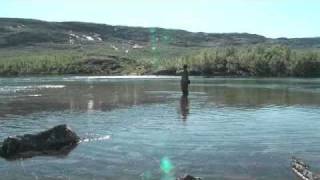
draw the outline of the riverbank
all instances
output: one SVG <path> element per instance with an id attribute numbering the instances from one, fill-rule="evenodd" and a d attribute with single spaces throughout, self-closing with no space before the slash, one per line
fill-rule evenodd
<path id="1" fill-rule="evenodd" d="M 79 52 L 76 50 L 57 50 L 33 52 L 14 51 L 15 53 L 0 55 L 0 76 L 7 76 L 36 75 L 66 75 L 70 74 L 75 75 L 179 75 L 181 68 L 186 63 L 189 67 L 190 75 L 201 76 L 256 77 L 320 77 L 320 52 L 315 49 L 291 49 L 286 46 L 275 45 L 271 46 L 263 45 L 255 45 L 257 46 L 243 47 L 211 48 L 195 50 L 191 53 L 182 54 L 174 56 L 169 54 L 164 50 L 154 54 L 154 55 L 141 52 L 136 54 L 125 54 L 109 52 L 95 51 L 89 49 Z"/>

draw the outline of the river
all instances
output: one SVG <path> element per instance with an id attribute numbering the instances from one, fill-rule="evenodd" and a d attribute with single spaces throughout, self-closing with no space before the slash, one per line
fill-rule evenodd
<path id="1" fill-rule="evenodd" d="M 223 179 L 238 180 L 242 179 L 273 180 L 296 179 L 290 168 L 290 156 L 297 156 L 307 161 L 315 171 L 320 171 L 320 79 L 268 78 L 264 79 L 246 78 L 212 78 L 192 77 L 189 98 L 181 97 L 178 77 L 158 77 L 154 76 L 132 77 L 78 76 L 59 76 L 57 77 L 30 77 L 0 78 L 0 140 L 12 135 L 20 135 L 28 133 L 36 133 L 62 123 L 68 124 L 84 140 L 70 154 L 63 156 L 43 156 L 13 161 L 0 160 L 0 179 L 12 180 L 17 179 L 22 180 L 37 179 L 41 180 L 64 179 L 85 180 L 89 179 L 100 180 L 136 180 L 168 180 L 186 173 L 208 179 Z M 162 167 L 163 161 L 170 165 L 168 173 Z"/>

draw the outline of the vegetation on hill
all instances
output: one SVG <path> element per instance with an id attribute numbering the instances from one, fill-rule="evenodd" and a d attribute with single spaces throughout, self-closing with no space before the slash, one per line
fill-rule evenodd
<path id="1" fill-rule="evenodd" d="M 159 43 L 174 45 L 174 46 L 189 47 L 193 46 L 200 47 L 212 47 L 225 45 L 253 44 L 266 42 L 267 38 L 258 35 L 242 33 L 219 34 L 213 33 L 194 33 L 181 30 L 174 30 L 159 28 L 147 28 L 135 27 L 115 26 L 100 24 L 73 22 L 49 22 L 26 19 L 20 19 L 0 18 L 0 47 L 8 47 L 36 43 L 52 42 L 57 43 L 69 43 L 71 39 L 78 41 L 88 40 L 87 38 L 105 42 L 117 42 L 115 41 L 138 43 Z"/>
<path id="2" fill-rule="evenodd" d="M 133 74 L 178 74 L 183 64 L 188 64 L 193 75 L 250 76 L 261 76 L 268 77 L 272 76 L 283 77 L 289 76 L 310 77 L 320 77 L 320 38 L 301 38 L 289 39 L 285 38 L 273 39 L 253 34 L 239 33 L 220 34 L 214 33 L 194 33 L 181 30 L 173 30 L 169 29 L 114 26 L 99 24 L 75 22 L 49 22 L 26 19 L 18 19 L 0 18 L 0 75 L 49 74 L 93 74 L 110 75 Z"/>
<path id="3" fill-rule="evenodd" d="M 256 45 L 258 46 L 242 47 L 233 47 L 209 49 L 205 49 L 195 54 L 177 58 L 173 60 L 162 61 L 161 68 L 165 70 L 172 70 L 169 72 L 177 72 L 181 68 L 183 64 L 189 64 L 191 73 L 197 75 L 211 75 L 234 76 L 252 76 L 275 77 L 285 77 L 289 76 L 304 77 L 320 77 L 320 51 L 314 50 L 303 50 L 291 49 L 286 46 L 280 45 L 267 46 L 265 45 Z"/>

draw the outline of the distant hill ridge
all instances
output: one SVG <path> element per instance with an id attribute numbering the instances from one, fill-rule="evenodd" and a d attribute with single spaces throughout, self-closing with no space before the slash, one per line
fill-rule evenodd
<path id="1" fill-rule="evenodd" d="M 114 26 L 101 24 L 78 22 L 50 22 L 30 19 L 8 18 L 0 18 L 0 48 L 28 45 L 38 43 L 54 43 L 71 44 L 76 42 L 85 43 L 118 42 L 123 42 L 135 44 L 152 43 L 168 44 L 168 45 L 180 47 L 221 47 L 231 45 L 245 45 L 260 44 L 264 43 L 269 44 L 283 44 L 295 48 L 320 48 L 320 38 L 280 38 L 276 39 L 268 38 L 260 35 L 244 33 L 195 33 L 181 30 L 158 28 L 127 27 L 125 26 Z"/>

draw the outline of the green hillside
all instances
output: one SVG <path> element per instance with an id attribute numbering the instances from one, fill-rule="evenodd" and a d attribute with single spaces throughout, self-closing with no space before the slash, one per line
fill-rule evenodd
<path id="1" fill-rule="evenodd" d="M 254 34 L 238 33 L 221 34 L 213 33 L 194 33 L 181 30 L 153 28 L 129 27 L 77 22 L 49 22 L 27 19 L 0 18 L 0 75 L 40 74 L 102 74 L 106 75 L 125 74 L 175 74 L 183 63 L 190 64 L 192 73 L 204 75 L 267 76 L 319 76 L 318 66 L 320 42 L 320 38 L 303 38 L 289 39 L 285 38 L 273 39 Z M 286 66 L 284 70 L 275 66 Z M 288 53 L 282 57 L 283 52 Z"/>

